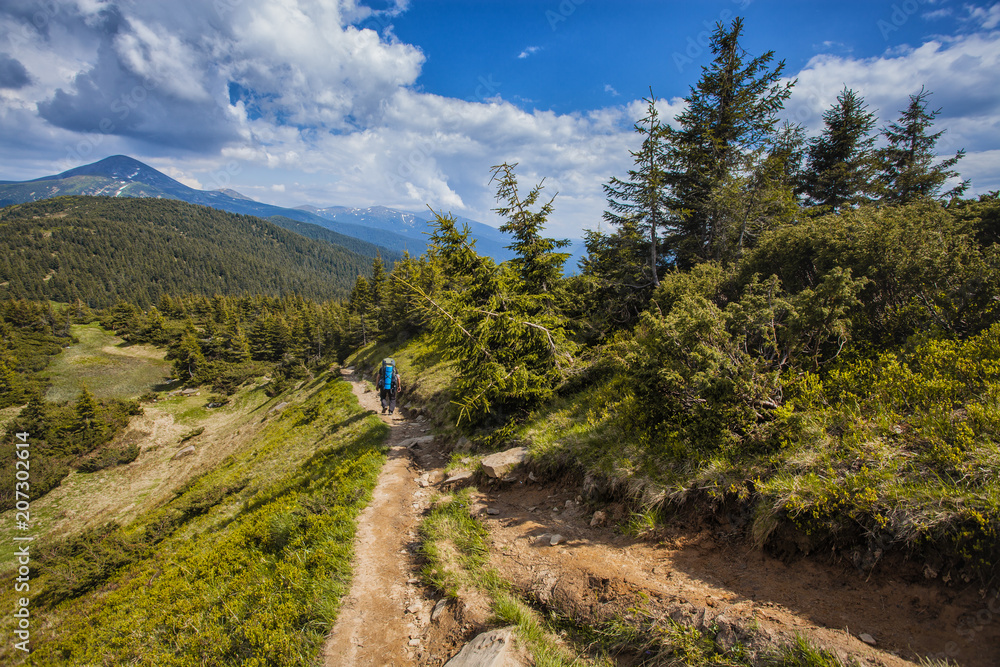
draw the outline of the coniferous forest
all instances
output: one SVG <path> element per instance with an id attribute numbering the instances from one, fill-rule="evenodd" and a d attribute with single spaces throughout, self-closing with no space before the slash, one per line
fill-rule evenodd
<path id="1" fill-rule="evenodd" d="M 500 163 L 488 174 L 515 258 L 499 264 L 477 253 L 468 233 L 450 215 L 438 215 L 426 254 L 385 265 L 247 218 L 168 201 L 65 198 L 0 210 L 3 346 L 0 350 L 0 405 L 26 405 L 9 428 L 37 431 L 48 462 L 36 479 L 52 488 L 70 471 L 120 465 L 138 452 L 102 450 L 142 401 L 98 401 L 86 392 L 70 404 L 48 404 L 39 372 L 69 342 L 71 324 L 99 321 L 126 341 L 166 347 L 177 383 L 229 395 L 250 378 L 267 375 L 275 392 L 353 354 L 398 355 L 408 376 L 419 376 L 431 359 L 451 361 L 446 418 L 440 422 L 488 449 L 515 442 L 532 447 L 536 464 L 557 474 L 581 476 L 600 493 L 628 500 L 656 517 L 677 509 L 737 516 L 746 540 L 769 549 L 840 553 L 860 567 L 871 568 L 889 554 L 930 560 L 968 580 L 993 581 L 1000 573 L 1000 204 L 997 192 L 970 198 L 960 174 L 962 153 L 938 158 L 933 91 L 901 91 L 899 119 L 881 128 L 856 90 L 841 90 L 817 137 L 781 120 L 783 105 L 795 90 L 772 51 L 753 57 L 740 47 L 743 23 L 738 19 L 712 35 L 713 60 L 690 90 L 683 113 L 663 120 L 652 92 L 639 122 L 632 169 L 607 181 L 603 231 L 586 232 L 587 255 L 577 275 L 566 276 L 564 241 L 545 236 L 546 219 L 560 203 L 541 186 L 519 184 L 516 164 Z"/>

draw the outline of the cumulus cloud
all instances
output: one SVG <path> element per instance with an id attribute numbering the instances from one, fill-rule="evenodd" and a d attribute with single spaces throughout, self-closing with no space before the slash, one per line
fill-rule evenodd
<path id="1" fill-rule="evenodd" d="M 246 118 L 266 118 L 275 123 L 322 130 L 349 131 L 378 115 L 382 103 L 400 87 L 414 83 L 424 58 L 417 48 L 382 38 L 374 30 L 357 28 L 354 22 L 371 19 L 374 11 L 353 1 L 288 0 L 279 3 L 266 0 L 218 1 L 183 0 L 170 4 L 82 0 L 63 5 L 37 19 L 18 1 L 3 9 L 3 27 L 12 41 L 43 43 L 48 51 L 67 55 L 58 64 L 63 69 L 59 82 L 51 81 L 36 101 L 40 117 L 55 127 L 77 132 L 125 136 L 168 148 L 216 151 L 235 142 L 253 140 L 246 130 Z M 16 65 L 3 61 L 13 82 L 26 85 Z M 71 36 L 73 54 L 63 44 L 62 36 Z"/>
<path id="2" fill-rule="evenodd" d="M 1000 23 L 1000 3 L 997 3 L 987 8 L 975 6 L 967 5 L 970 15 L 970 20 L 987 30 L 994 30 Z"/>
<path id="3" fill-rule="evenodd" d="M 5 53 L 0 53 L 0 89 L 19 89 L 26 86 L 31 82 L 31 78 L 27 70 L 21 62 Z"/>
<path id="4" fill-rule="evenodd" d="M 466 101 L 421 92 L 417 85 L 425 54 L 393 36 L 392 19 L 407 7 L 402 0 L 379 12 L 355 0 L 179 0 L 171 4 L 125 0 L 66 0 L 37 15 L 37 1 L 6 0 L 0 8 L 0 54 L 0 72 L 0 153 L 16 155 L 38 175 L 49 174 L 53 154 L 73 166 L 116 153 L 132 154 L 189 185 L 210 189 L 233 188 L 279 205 L 384 205 L 413 210 L 430 207 L 496 223 L 488 169 L 499 162 L 519 162 L 518 176 L 525 189 L 545 179 L 546 195 L 558 193 L 550 231 L 557 236 L 581 237 L 583 227 L 597 227 L 605 204 L 602 185 L 631 167 L 630 152 L 641 140 L 631 126 L 647 113 L 643 100 L 626 100 L 596 111 L 565 114 L 525 110 L 498 95 L 493 81 L 480 79 L 487 94 Z M 934 92 L 931 105 L 945 107 L 937 126 L 948 130 L 939 147 L 944 153 L 976 145 L 960 166 L 978 190 L 1000 147 L 1000 93 L 991 79 L 999 67 L 1000 35 L 979 31 L 865 59 L 826 54 L 813 58 L 802 71 L 786 114 L 815 133 L 822 127 L 822 115 L 845 85 L 857 89 L 887 123 L 923 85 Z M 685 105 L 682 98 L 656 100 L 661 120 L 669 124 Z M 968 9 L 986 27 L 999 4 L 986 9 Z M 526 59 L 541 49 L 529 45 L 517 57 Z M 616 98 L 619 93 L 608 83 L 604 90 Z"/>
<path id="5" fill-rule="evenodd" d="M 1000 147 L 1000 89 L 996 85 L 996 72 L 1000 70 L 1000 33 L 979 32 L 952 38 L 931 40 L 917 47 L 904 47 L 877 57 L 862 59 L 828 55 L 815 56 L 797 76 L 798 82 L 785 111 L 786 118 L 802 123 L 813 136 L 823 130 L 822 114 L 833 105 L 839 92 L 846 86 L 860 93 L 883 125 L 896 120 L 909 103 L 909 95 L 917 93 L 923 86 L 930 91 L 929 108 L 942 110 L 933 129 L 946 131 L 936 146 L 943 156 L 968 147 L 971 153 L 957 166 L 963 175 L 972 178 L 975 191 L 984 191 L 981 185 L 994 180 L 995 165 L 974 156 L 971 147 L 986 154 Z"/>

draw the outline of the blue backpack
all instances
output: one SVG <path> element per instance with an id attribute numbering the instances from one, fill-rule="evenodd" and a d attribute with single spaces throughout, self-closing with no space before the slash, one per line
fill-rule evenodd
<path id="1" fill-rule="evenodd" d="M 382 368 L 380 372 L 380 388 L 391 391 L 393 386 L 394 368 L 394 360 L 388 358 L 383 360 L 382 364 Z"/>

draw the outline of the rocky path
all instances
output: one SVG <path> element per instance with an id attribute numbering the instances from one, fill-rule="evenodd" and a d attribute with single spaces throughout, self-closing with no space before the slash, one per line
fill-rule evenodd
<path id="1" fill-rule="evenodd" d="M 355 545 L 355 572 L 350 592 L 345 599 L 337 622 L 326 642 L 323 653 L 326 667 L 375 666 L 401 666 L 423 664 L 429 656 L 424 646 L 433 601 L 425 600 L 416 575 L 417 566 L 415 554 L 419 516 L 426 506 L 429 493 L 414 480 L 421 472 L 406 446 L 409 439 L 425 435 L 429 428 L 424 424 L 404 419 L 400 410 L 393 415 L 382 414 L 377 393 L 351 372 L 345 370 L 345 378 L 351 381 L 353 390 L 363 407 L 377 412 L 391 428 L 388 458 L 380 474 L 371 502 L 359 517 Z"/>

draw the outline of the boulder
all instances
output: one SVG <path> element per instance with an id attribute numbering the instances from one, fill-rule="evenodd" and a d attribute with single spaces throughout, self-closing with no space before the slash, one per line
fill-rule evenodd
<path id="1" fill-rule="evenodd" d="M 488 631 L 481 634 L 464 646 L 460 652 L 445 663 L 445 667 L 519 667 L 525 664 L 518 655 L 514 645 L 514 626 L 509 626 L 504 628 Z"/>
<path id="2" fill-rule="evenodd" d="M 490 455 L 482 459 L 481 464 L 484 471 L 490 478 L 501 479 L 506 476 L 508 472 L 518 465 L 524 462 L 528 454 L 528 449 L 525 447 L 518 447 Z"/>
<path id="3" fill-rule="evenodd" d="M 411 438 L 404 440 L 399 443 L 399 447 L 411 448 L 419 448 L 431 445 L 435 441 L 435 436 L 431 435 L 429 436 L 423 436 Z"/>
<path id="4" fill-rule="evenodd" d="M 457 484 L 455 485 L 471 480 L 475 474 L 471 471 L 463 470 L 455 471 L 455 472 L 443 482 L 444 485 Z"/>

